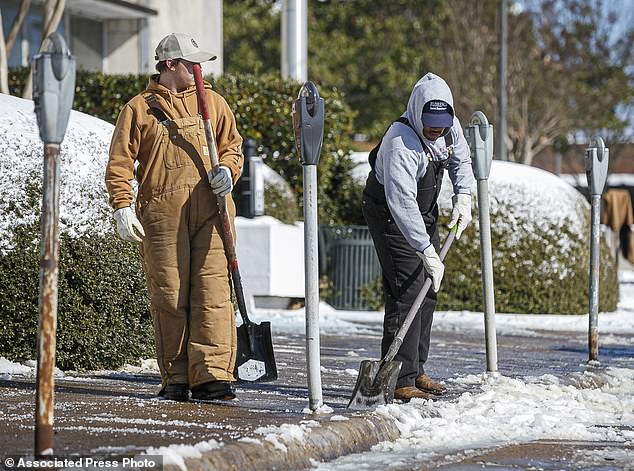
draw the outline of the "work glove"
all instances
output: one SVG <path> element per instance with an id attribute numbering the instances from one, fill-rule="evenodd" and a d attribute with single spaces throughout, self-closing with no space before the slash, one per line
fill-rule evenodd
<path id="1" fill-rule="evenodd" d="M 471 212 L 471 194 L 457 194 L 452 197 L 453 206 L 450 223 L 448 225 L 449 228 L 453 227 L 457 222 L 458 225 L 456 235 L 456 239 L 459 239 L 464 229 L 468 226 L 472 219 Z"/>
<path id="2" fill-rule="evenodd" d="M 445 268 L 433 245 L 431 245 L 422 252 L 416 252 L 418 256 L 422 261 L 427 274 L 432 278 L 432 288 L 434 292 L 438 292 L 444 273 Z"/>
<path id="3" fill-rule="evenodd" d="M 121 238 L 130 242 L 141 242 L 145 234 L 144 230 L 134 211 L 131 206 L 129 207 L 125 207 L 115 210 L 114 215 L 114 219 L 116 220 L 118 232 Z M 141 236 L 137 235 L 137 231 Z"/>
<path id="4" fill-rule="evenodd" d="M 212 190 L 215 194 L 221 197 L 225 196 L 231 192 L 233 188 L 233 184 L 230 169 L 224 166 L 219 166 L 218 171 L 214 176 L 213 171 L 209 171 L 208 177 Z"/>

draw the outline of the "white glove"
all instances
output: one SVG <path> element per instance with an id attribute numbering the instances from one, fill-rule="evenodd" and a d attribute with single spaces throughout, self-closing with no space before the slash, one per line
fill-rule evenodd
<path id="1" fill-rule="evenodd" d="M 131 242 L 140 242 L 143 240 L 135 233 L 135 229 L 143 238 L 145 236 L 145 232 L 132 207 L 125 207 L 115 210 L 114 215 L 114 219 L 116 220 L 118 233 L 122 239 Z"/>
<path id="2" fill-rule="evenodd" d="M 457 222 L 458 226 L 456 234 L 456 239 L 459 239 L 464 229 L 468 226 L 472 219 L 471 210 L 471 195 L 467 194 L 457 194 L 452 197 L 453 206 L 450 223 L 448 225 L 449 228 L 453 227 Z"/>
<path id="3" fill-rule="evenodd" d="M 434 246 L 430 244 L 422 253 L 417 251 L 416 253 L 422 261 L 426 271 L 432 280 L 432 288 L 434 292 L 438 292 L 444 273 L 445 268 L 443 263 L 435 250 Z"/>
<path id="4" fill-rule="evenodd" d="M 231 192 L 233 188 L 233 184 L 230 169 L 224 166 L 219 166 L 218 172 L 213 176 L 213 171 L 209 171 L 208 177 L 212 190 L 215 194 L 221 197 L 225 196 Z"/>

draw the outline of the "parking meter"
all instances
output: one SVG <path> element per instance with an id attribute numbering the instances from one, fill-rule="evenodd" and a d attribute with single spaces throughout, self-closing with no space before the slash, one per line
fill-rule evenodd
<path id="1" fill-rule="evenodd" d="M 477 181 L 478 204 L 480 236 L 481 266 L 483 289 L 485 326 L 486 350 L 487 371 L 492 374 L 497 375 L 497 347 L 495 325 L 495 311 L 492 255 L 488 187 L 488 178 L 490 173 L 493 154 L 493 128 L 482 111 L 477 111 L 472 114 L 469 125 L 465 130 L 465 135 L 470 144 L 473 171 Z"/>
<path id="2" fill-rule="evenodd" d="M 299 92 L 298 97 L 293 104 L 292 114 L 295 137 L 296 147 L 300 160 L 303 165 L 317 165 L 323 140 L 324 118 L 324 101 L 319 95 L 316 87 L 313 82 L 309 81 L 304 83 Z"/>
<path id="3" fill-rule="evenodd" d="M 589 351 L 589 362 L 598 361 L 598 325 L 599 291 L 600 239 L 600 210 L 601 198 L 607 179 L 609 155 L 609 149 L 605 147 L 603 139 L 597 136 L 591 139 L 589 146 L 586 150 L 585 165 L 591 201 L 591 220 L 589 286 L 589 331 L 588 335 Z"/>
<path id="4" fill-rule="evenodd" d="M 53 32 L 46 40 L 48 48 L 33 58 L 33 97 L 40 136 L 44 144 L 43 189 L 41 225 L 38 336 L 37 361 L 35 427 L 35 456 L 53 455 L 54 375 L 56 348 L 58 263 L 59 255 L 59 164 L 60 146 L 65 134 L 73 102 L 75 81 L 75 61 L 69 52 L 61 35 Z"/>
<path id="5" fill-rule="evenodd" d="M 484 180 L 488 179 L 491 167 L 491 163 L 493 154 L 493 127 L 488 121 L 484 113 L 480 111 L 477 111 L 472 114 L 469 125 L 466 130 L 466 134 L 470 145 L 473 171 L 477 180 Z"/>
<path id="6" fill-rule="evenodd" d="M 602 195 L 607 178 L 609 155 L 609 149 L 605 147 L 604 141 L 601 137 L 595 136 L 590 142 L 589 146 L 586 150 L 585 167 L 589 190 L 591 195 Z"/>
<path id="7" fill-rule="evenodd" d="M 62 36 L 56 32 L 47 37 L 48 48 L 33 58 L 33 98 L 41 139 L 46 144 L 60 144 L 64 138 L 74 97 L 75 77 L 75 60 L 71 55 Z"/>
<path id="8" fill-rule="evenodd" d="M 307 372 L 309 399 L 309 408 L 316 413 L 323 404 L 321 383 L 319 321 L 318 223 L 317 210 L 317 168 L 323 139 L 324 117 L 324 100 L 320 98 L 316 86 L 308 80 L 300 89 L 297 100 L 293 103 L 292 116 L 296 147 L 303 169 L 304 248 L 305 266 L 305 299 Z"/>

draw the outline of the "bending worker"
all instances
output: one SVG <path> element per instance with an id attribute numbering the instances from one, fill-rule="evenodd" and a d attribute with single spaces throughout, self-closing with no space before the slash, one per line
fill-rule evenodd
<path id="1" fill-rule="evenodd" d="M 174 32 L 162 39 L 156 48 L 157 74 L 152 76 L 146 89 L 128 102 L 119 115 L 112 139 L 106 173 L 106 183 L 119 234 L 125 241 L 140 242 L 140 252 L 150 298 L 155 335 L 157 359 L 162 379 L 161 397 L 178 401 L 188 401 L 190 389 L 193 400 L 234 399 L 233 374 L 236 357 L 236 330 L 228 266 L 220 233 L 221 222 L 217 197 L 225 197 L 231 224 L 235 216 L 235 207 L 230 193 L 242 170 L 243 156 L 241 151 L 242 139 L 237 130 L 234 116 L 225 100 L 205 83 L 210 115 L 218 147 L 220 170 L 213 176 L 203 123 L 198 114 L 198 104 L 193 72 L 193 64 L 214 60 L 216 56 L 200 49 L 193 37 Z M 139 182 L 136 203 L 131 185 L 133 177 Z"/>
<path id="2" fill-rule="evenodd" d="M 385 312 L 381 353 L 384 357 L 422 287 L 427 276 L 431 277 L 433 290 L 429 291 L 413 321 L 394 360 L 402 362 L 394 397 L 405 402 L 413 398 L 429 398 L 443 393 L 443 387 L 427 375 L 424 367 L 428 357 L 432 320 L 445 267 L 438 256 L 439 246 L 438 221 L 439 211 L 437 201 L 445 169 L 447 169 L 454 191 L 450 227 L 457 223 L 457 239 L 471 221 L 471 188 L 474 182 L 469 149 L 459 121 L 454 112 L 452 93 L 446 82 L 436 74 L 428 73 L 417 82 L 411 93 L 406 110 L 398 120 L 391 124 L 380 142 L 370 153 L 371 170 L 363 194 L 362 207 L 382 269 Z"/>

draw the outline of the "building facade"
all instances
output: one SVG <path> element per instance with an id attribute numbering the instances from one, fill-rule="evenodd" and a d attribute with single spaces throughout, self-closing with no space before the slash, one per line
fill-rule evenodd
<path id="1" fill-rule="evenodd" d="M 222 0 L 190 0 L 184 1 L 158 0 L 66 0 L 64 15 L 57 30 L 63 35 L 76 60 L 78 69 L 114 74 L 129 74 L 152 73 L 155 63 L 154 50 L 161 38 L 172 32 L 184 32 L 194 37 L 201 47 L 217 54 L 218 60 L 204 65 L 204 72 L 219 75 L 223 72 L 222 23 Z M 27 16 L 11 51 L 7 51 L 9 67 L 28 65 L 41 44 L 42 24 L 44 0 L 32 0 Z M 19 8 L 20 0 L 0 0 L 4 33 L 8 34 Z"/>

